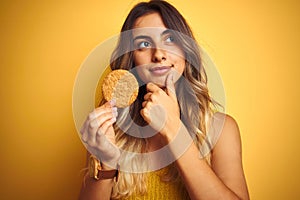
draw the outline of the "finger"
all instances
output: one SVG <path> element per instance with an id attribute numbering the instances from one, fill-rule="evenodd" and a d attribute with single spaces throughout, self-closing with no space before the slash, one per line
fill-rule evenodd
<path id="1" fill-rule="evenodd" d="M 82 140 L 87 143 L 90 138 L 90 136 L 91 134 L 93 138 L 94 133 L 96 132 L 98 128 L 101 124 L 101 121 L 99 121 L 99 117 L 103 115 L 105 116 L 106 115 L 110 113 L 113 113 L 113 115 L 117 115 L 117 113 L 116 108 L 104 108 L 104 106 L 100 106 L 102 107 L 97 108 L 87 116 L 87 118 L 85 121 L 83 126 L 82 126 L 80 131 Z"/>
<path id="2" fill-rule="evenodd" d="M 109 101 L 107 102 L 101 106 L 95 109 L 100 109 L 101 107 L 106 108 L 111 108 L 112 107 L 110 102 Z"/>
<path id="3" fill-rule="evenodd" d="M 89 142 L 88 141 L 88 133 L 87 132 L 83 132 L 81 136 L 81 140 L 85 143 Z"/>
<path id="4" fill-rule="evenodd" d="M 150 108 L 153 104 L 153 102 L 151 101 L 143 101 L 142 106 L 143 108 L 148 107 L 149 110 Z"/>
<path id="5" fill-rule="evenodd" d="M 106 112 L 109 112 L 111 108 L 115 106 L 115 101 L 114 99 L 112 100 L 108 102 L 107 102 L 101 106 L 96 108 L 90 113 L 89 114 L 86 119 L 83 125 L 80 130 L 80 133 L 83 134 L 86 130 L 87 132 L 87 130 L 89 123 L 100 115 Z"/>
<path id="6" fill-rule="evenodd" d="M 142 109 L 141 109 L 140 113 L 144 119 L 148 124 L 150 124 L 152 120 L 151 121 L 150 110 L 153 105 L 153 103 L 148 101 L 145 105 L 146 106 Z"/>
<path id="7" fill-rule="evenodd" d="M 151 120 L 148 108 L 144 108 L 140 110 L 140 113 L 144 120 L 149 124 L 151 123 Z"/>
<path id="8" fill-rule="evenodd" d="M 153 93 L 152 92 L 148 92 L 145 96 L 144 94 L 144 100 L 148 101 L 151 100 L 151 96 Z"/>
<path id="9" fill-rule="evenodd" d="M 103 114 L 97 118 L 92 121 L 89 126 L 88 131 L 88 137 L 87 139 L 91 141 L 89 142 L 95 142 L 96 135 L 99 128 L 100 127 L 102 127 L 106 122 L 107 121 L 112 120 L 116 121 L 117 113 L 116 113 L 112 111 L 111 112 Z M 104 131 L 103 133 L 105 133 Z"/>
<path id="10" fill-rule="evenodd" d="M 173 75 L 171 72 L 170 75 L 169 73 L 166 79 L 166 93 L 171 97 L 174 99 L 177 99 L 176 95 L 174 82 Z"/>
<path id="11" fill-rule="evenodd" d="M 148 102 L 149 101 L 146 101 L 142 102 L 142 107 L 144 108 Z"/>
<path id="12" fill-rule="evenodd" d="M 91 121 L 106 113 L 113 112 L 111 111 L 116 112 L 117 110 L 117 108 L 115 107 L 111 107 L 104 104 L 106 106 L 102 106 L 97 108 L 92 112 L 89 114 L 88 119 Z"/>
<path id="13" fill-rule="evenodd" d="M 92 112 L 87 115 L 89 116 L 87 116 L 85 121 L 82 127 L 81 128 L 80 133 L 83 134 L 88 131 L 88 128 L 91 122 L 92 121 L 97 117 L 95 113 L 95 110 L 92 111 Z"/>
<path id="14" fill-rule="evenodd" d="M 81 135 L 81 139 L 84 143 L 88 143 L 90 139 L 90 132 L 94 132 L 96 129 L 98 125 L 97 123 L 93 122 L 94 118 L 95 118 L 95 114 L 94 111 L 92 112 L 88 115 L 86 120 L 85 121 L 83 126 L 82 126 L 80 131 Z"/>
<path id="15" fill-rule="evenodd" d="M 88 121 L 86 120 L 82 126 L 80 130 L 81 137 L 83 135 L 87 128 Z"/>
<path id="16" fill-rule="evenodd" d="M 114 99 L 111 100 L 98 107 L 94 109 L 94 113 L 92 113 L 96 116 L 94 117 L 98 117 L 100 114 L 104 112 L 109 111 L 110 108 L 114 108 L 116 104 L 116 100 Z"/>
<path id="17" fill-rule="evenodd" d="M 115 107 L 116 105 L 116 100 L 114 97 L 113 99 L 109 101 L 104 104 L 105 107 Z"/>
<path id="18" fill-rule="evenodd" d="M 153 83 L 149 82 L 146 86 L 147 91 L 150 92 L 154 93 L 155 92 L 159 90 L 160 90 L 162 89 Z"/>
<path id="19" fill-rule="evenodd" d="M 111 111 L 102 114 L 95 119 L 91 121 L 90 126 L 90 128 L 97 128 L 97 129 L 103 125 L 103 123 L 104 123 L 108 120 L 113 119 L 111 118 L 116 118 L 118 114 L 116 108 L 116 107 L 113 108 L 109 110 Z"/>
<path id="20" fill-rule="evenodd" d="M 98 133 L 106 135 L 107 132 L 110 126 L 114 125 L 112 124 L 116 122 L 116 117 L 114 117 L 106 121 L 101 125 L 103 126 L 100 126 L 97 132 L 98 135 Z"/>

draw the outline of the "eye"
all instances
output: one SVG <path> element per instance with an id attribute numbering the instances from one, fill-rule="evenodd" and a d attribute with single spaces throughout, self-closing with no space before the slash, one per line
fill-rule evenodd
<path id="1" fill-rule="evenodd" d="M 175 42 L 175 40 L 173 36 L 169 36 L 166 38 L 166 42 L 170 42 L 171 43 Z"/>
<path id="2" fill-rule="evenodd" d="M 148 48 L 152 47 L 151 46 L 151 43 L 147 41 L 143 41 L 139 43 L 138 46 L 139 49 Z"/>

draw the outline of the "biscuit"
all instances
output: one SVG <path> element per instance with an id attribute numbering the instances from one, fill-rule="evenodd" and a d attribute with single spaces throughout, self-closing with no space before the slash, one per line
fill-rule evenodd
<path id="1" fill-rule="evenodd" d="M 103 81 L 102 88 L 103 95 L 106 101 L 111 101 L 109 100 L 115 99 L 116 101 L 116 106 L 120 108 L 123 108 L 128 106 L 132 104 L 136 99 L 138 94 L 139 86 L 137 81 L 134 75 L 127 70 L 119 69 L 118 70 L 114 70 L 107 75 L 104 79 Z"/>

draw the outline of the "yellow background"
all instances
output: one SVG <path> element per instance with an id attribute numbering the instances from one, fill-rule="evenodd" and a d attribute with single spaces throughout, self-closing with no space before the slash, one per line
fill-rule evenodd
<path id="1" fill-rule="evenodd" d="M 0 43 L 1 47 L 0 58 L 1 67 L 0 78 L 1 116 L 0 123 L 1 143 L 0 178 L 1 182 L 0 193 L 1 199 L 76 199 L 81 185 L 81 177 L 80 170 L 85 166 L 85 150 L 76 132 L 72 116 L 72 91 L 77 71 L 85 58 L 94 47 L 112 35 L 117 34 L 126 15 L 130 9 L 137 1 L 123 0 L 99 1 L 53 0 L 33 1 L 2 0 L 0 4 Z M 181 11 L 188 21 L 200 42 L 214 60 L 222 76 L 226 90 L 227 110 L 238 121 L 242 135 L 244 167 L 252 199 L 300 199 L 300 192 L 298 183 L 300 166 L 299 153 L 300 148 L 299 141 L 299 85 L 300 63 L 299 59 L 300 33 L 300 2 L 296 0 L 224 1 L 172 0 L 171 2 Z"/>

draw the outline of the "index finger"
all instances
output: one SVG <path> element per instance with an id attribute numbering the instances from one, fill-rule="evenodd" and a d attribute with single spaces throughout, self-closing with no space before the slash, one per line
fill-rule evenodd
<path id="1" fill-rule="evenodd" d="M 147 91 L 150 92 L 154 93 L 155 92 L 159 90 L 160 90 L 162 89 L 155 84 L 151 82 L 149 82 L 146 86 Z"/>
<path id="2" fill-rule="evenodd" d="M 97 110 L 98 110 L 102 108 L 110 108 L 115 107 L 116 102 L 115 99 L 111 99 L 113 100 L 108 101 L 96 108 L 94 109 Z"/>

